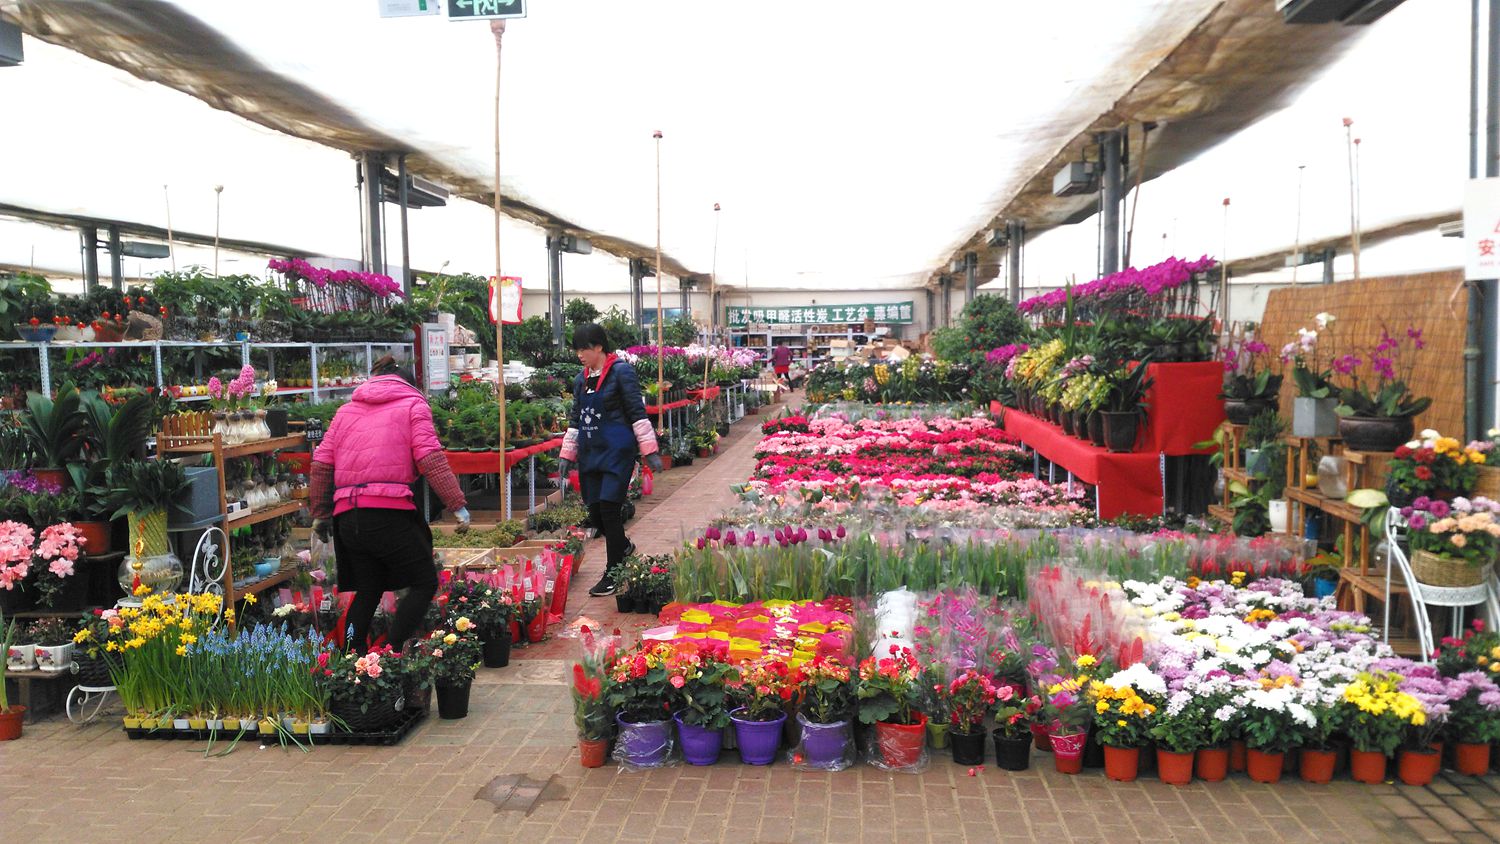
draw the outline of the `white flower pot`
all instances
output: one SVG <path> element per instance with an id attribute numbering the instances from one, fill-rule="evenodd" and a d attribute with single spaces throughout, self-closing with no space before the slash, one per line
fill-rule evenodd
<path id="1" fill-rule="evenodd" d="M 331 728 L 330 722 L 326 721 L 315 721 L 309 723 L 308 732 L 314 735 L 323 735 L 329 733 Z"/>
<path id="2" fill-rule="evenodd" d="M 206 729 L 214 731 L 220 731 L 224 729 L 224 721 L 221 719 L 209 719 L 206 725 Z"/>
<path id="3" fill-rule="evenodd" d="M 12 644 L 8 650 L 6 660 L 8 669 L 15 671 L 31 670 L 35 668 L 35 654 L 36 646 L 32 644 Z"/>
<path id="4" fill-rule="evenodd" d="M 173 718 L 173 729 L 180 731 L 186 731 L 190 729 L 190 723 L 188 718 Z"/>
<path id="5" fill-rule="evenodd" d="M 1275 499 L 1268 502 L 1268 516 L 1272 532 L 1283 533 L 1287 531 L 1289 514 L 1287 499 Z"/>
<path id="6" fill-rule="evenodd" d="M 71 668 L 74 644 L 68 643 L 63 645 L 53 646 L 36 646 L 35 651 L 36 666 L 39 670 L 51 672 L 60 672 Z"/>

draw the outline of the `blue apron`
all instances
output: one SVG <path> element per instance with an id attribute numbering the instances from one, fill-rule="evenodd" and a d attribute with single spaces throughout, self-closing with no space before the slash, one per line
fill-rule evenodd
<path id="1" fill-rule="evenodd" d="M 585 505 L 592 505 L 602 501 L 623 503 L 626 499 L 629 485 L 638 453 L 638 447 L 632 428 L 623 422 L 606 422 L 602 387 L 612 364 L 611 359 L 605 365 L 591 390 L 585 373 L 583 394 L 575 398 L 579 417 L 578 464 L 580 489 Z"/>

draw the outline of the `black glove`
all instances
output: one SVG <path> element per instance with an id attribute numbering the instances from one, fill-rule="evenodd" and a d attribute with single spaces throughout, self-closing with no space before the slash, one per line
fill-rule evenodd
<path id="1" fill-rule="evenodd" d="M 659 453 L 654 452 L 645 456 L 644 460 L 646 464 L 654 472 L 661 472 L 663 469 L 663 464 Z"/>
<path id="2" fill-rule="evenodd" d="M 312 524 L 312 530 L 322 542 L 326 543 L 330 541 L 331 531 L 331 520 L 315 519 Z"/>

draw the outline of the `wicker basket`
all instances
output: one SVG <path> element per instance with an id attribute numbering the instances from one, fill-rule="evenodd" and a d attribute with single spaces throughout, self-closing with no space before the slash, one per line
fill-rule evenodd
<path id="1" fill-rule="evenodd" d="M 377 733 L 389 730 L 400 720 L 404 701 L 398 697 L 394 696 L 371 703 L 366 711 L 362 712 L 359 705 L 340 701 L 331 706 L 331 714 L 342 720 L 350 733 Z"/>
<path id="2" fill-rule="evenodd" d="M 1462 559 L 1441 556 L 1430 551 L 1418 550 L 1411 555 L 1411 566 L 1416 579 L 1423 584 L 1441 587 L 1472 587 L 1483 583 L 1490 575 L 1492 564 L 1478 566 L 1472 565 Z"/>

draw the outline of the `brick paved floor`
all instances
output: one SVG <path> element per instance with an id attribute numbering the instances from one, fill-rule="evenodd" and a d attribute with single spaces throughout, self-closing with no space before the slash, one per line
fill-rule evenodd
<path id="1" fill-rule="evenodd" d="M 196 841 L 345 841 L 698 842 L 971 842 L 1048 841 L 1279 842 L 1500 841 L 1500 779 L 1443 775 L 1431 787 L 1363 786 L 1345 780 L 1315 787 L 1293 780 L 1265 787 L 1236 774 L 1223 783 L 1171 788 L 1148 778 L 1131 784 L 1109 783 L 1097 769 L 1072 777 L 1052 772 L 1050 756 L 1034 755 L 1032 770 L 1011 774 L 990 766 L 972 777 L 940 752 L 921 775 L 892 774 L 864 765 L 835 775 L 743 766 L 732 751 L 714 768 L 677 767 L 640 773 L 578 767 L 565 676 L 571 641 L 559 638 L 518 652 L 510 668 L 483 671 L 474 686 L 469 719 L 453 722 L 427 721 L 398 748 L 322 747 L 311 753 L 245 746 L 225 758 L 205 759 L 199 746 L 183 742 L 128 741 L 110 720 L 79 728 L 58 717 L 27 727 L 22 741 L 0 743 L 0 842 L 107 841 L 111 843 Z M 748 475 L 755 419 L 736 427 L 716 459 L 670 473 L 629 531 L 644 552 L 666 551 L 730 498 L 726 485 Z M 586 598 L 584 591 L 603 566 L 603 547 L 594 547 L 574 588 L 569 617 L 582 613 L 606 624 L 647 621 L 645 616 L 617 617 L 611 600 Z"/>

